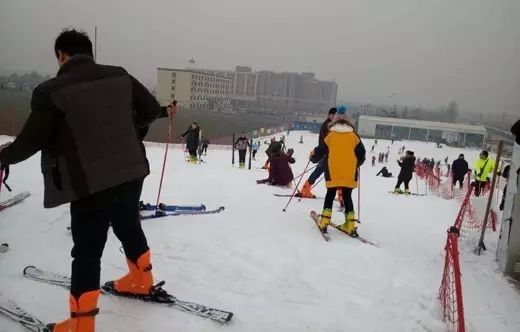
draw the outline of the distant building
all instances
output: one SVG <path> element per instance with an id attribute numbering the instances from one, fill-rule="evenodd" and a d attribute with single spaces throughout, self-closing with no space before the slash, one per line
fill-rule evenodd
<path id="1" fill-rule="evenodd" d="M 465 146 L 482 147 L 486 137 L 486 129 L 480 125 L 470 125 L 454 123 L 436 122 L 395 118 L 370 116 L 360 115 L 358 123 L 358 132 L 360 136 L 367 137 L 385 139 L 401 139 L 425 141 L 444 143 L 452 145 Z"/>
<path id="2" fill-rule="evenodd" d="M 156 97 L 162 106 L 166 106 L 174 99 L 178 101 L 178 105 L 182 107 L 187 107 L 191 109 L 225 109 L 231 107 L 231 100 L 233 79 L 227 77 L 190 70 L 162 68 L 158 68 L 157 78 Z"/>
<path id="3" fill-rule="evenodd" d="M 315 73 L 293 73 L 287 72 L 279 73 L 271 71 L 262 71 L 254 72 L 251 67 L 243 66 L 237 66 L 234 71 L 230 70 L 219 70 L 192 68 L 190 70 L 231 78 L 233 82 L 231 101 L 234 108 L 239 110 L 243 109 L 273 112 L 294 112 L 298 113 L 323 112 L 336 105 L 338 84 L 331 81 L 321 81 L 315 78 Z"/>

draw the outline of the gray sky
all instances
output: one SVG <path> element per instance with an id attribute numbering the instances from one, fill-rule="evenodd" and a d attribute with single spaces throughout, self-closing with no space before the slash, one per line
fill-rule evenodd
<path id="1" fill-rule="evenodd" d="M 55 73 L 57 66 L 53 53 L 53 42 L 62 27 L 72 26 L 85 30 L 93 37 L 94 25 L 99 27 L 99 63 L 123 65 L 150 87 L 155 86 L 157 67 L 184 67 L 190 57 L 194 57 L 200 67 L 230 69 L 237 65 L 249 65 L 256 69 L 305 72 L 310 67 L 319 78 L 336 80 L 339 85 L 339 98 L 361 102 L 418 105 L 429 107 L 445 106 L 454 98 L 464 111 L 517 113 L 520 109 L 520 0 L 226 0 L 150 0 L 146 1 L 52 0 L 0 0 L 0 70 L 36 70 L 47 73 Z"/>

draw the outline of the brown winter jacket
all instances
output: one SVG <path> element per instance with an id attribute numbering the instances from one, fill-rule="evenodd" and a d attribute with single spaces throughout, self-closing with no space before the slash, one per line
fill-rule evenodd
<path id="1" fill-rule="evenodd" d="M 41 84 L 34 90 L 31 102 L 32 111 L 20 134 L 12 144 L 0 152 L 0 164 L 15 164 L 24 160 L 41 151 L 41 167 L 45 185 L 44 206 L 48 208 L 81 199 L 131 181 L 144 178 L 149 172 L 149 167 L 142 142 L 148 126 L 160 114 L 160 106 L 146 88 L 121 67 L 97 65 L 90 56 L 77 55 L 68 60 L 60 69 L 56 77 Z"/>
<path id="2" fill-rule="evenodd" d="M 322 124 L 320 130 L 319 136 L 319 140 L 318 145 L 322 145 L 324 142 L 325 137 L 326 137 L 329 132 L 329 126 L 331 122 L 331 120 L 327 118 Z"/>

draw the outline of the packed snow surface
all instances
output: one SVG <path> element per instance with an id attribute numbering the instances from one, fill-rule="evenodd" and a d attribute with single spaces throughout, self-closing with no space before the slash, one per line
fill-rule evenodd
<path id="1" fill-rule="evenodd" d="M 286 212 L 281 212 L 288 198 L 274 197 L 274 193 L 291 194 L 291 189 L 256 184 L 255 180 L 267 177 L 266 172 L 260 168 L 265 160 L 263 143 L 251 170 L 243 169 L 231 165 L 231 150 L 211 148 L 203 164 L 186 164 L 182 149 L 174 148 L 169 153 L 161 201 L 171 204 L 205 204 L 210 210 L 224 204 L 226 209 L 221 215 L 181 216 L 142 221 L 151 248 L 155 278 L 166 281 L 165 288 L 179 298 L 234 312 L 233 321 L 224 325 L 187 313 L 150 304 L 106 296 L 100 298 L 97 326 L 99 331 L 242 331 L 444 331 L 438 293 L 444 260 L 444 249 L 447 228 L 454 222 L 460 203 L 433 196 L 396 196 L 389 194 L 397 180 L 374 176 L 382 166 L 371 167 L 371 153 L 361 171 L 360 234 L 381 247 L 369 246 L 330 228 L 331 242 L 324 241 L 309 216 L 310 209 L 321 212 L 325 190 L 323 180 L 314 190 L 319 199 L 293 200 Z M 54 322 L 68 315 L 68 294 L 61 288 L 24 279 L 21 272 L 27 264 L 68 275 L 70 270 L 72 239 L 66 228 L 69 223 L 68 205 L 48 210 L 42 207 L 43 187 L 38 154 L 27 161 L 11 167 L 10 183 L 15 192 L 30 190 L 32 195 L 22 203 L 0 212 L 0 243 L 9 242 L 9 252 L 0 255 L 0 294 L 15 301 L 44 321 Z M 479 257 L 471 253 L 477 241 L 470 236 L 460 240 L 467 331 L 520 332 L 520 295 L 500 273 L 495 258 L 497 234 L 489 231 L 486 240 L 488 251 Z M 418 156 L 452 161 L 462 151 L 471 165 L 478 154 L 477 150 L 436 147 L 433 143 L 403 141 L 392 143 L 380 139 L 374 152 L 391 152 L 387 167 L 394 175 L 398 173 L 398 149 L 404 145 Z M 125 259 L 119 250 L 120 242 L 110 233 L 102 263 L 102 280 L 111 280 L 126 273 Z M 165 145 L 149 144 L 146 148 L 152 172 L 145 182 L 142 200 L 155 202 Z M 286 146 L 294 148 L 297 162 L 293 167 L 295 175 L 300 174 L 307 163 L 309 152 L 317 142 L 317 135 L 306 132 L 290 132 Z M 22 327 L 0 315 L 0 332 L 24 331 Z M 425 193 L 425 184 L 414 179 L 411 183 L 411 191 Z M 343 223 L 343 215 L 335 209 L 333 221 Z M 369 152 L 374 140 L 363 139 Z M 2 189 L 0 200 L 13 196 Z M 358 206 L 358 191 L 353 191 L 354 205 Z M 0 137 L 0 143 L 8 141 L 9 137 Z M 302 134 L 304 143 L 298 143 Z"/>

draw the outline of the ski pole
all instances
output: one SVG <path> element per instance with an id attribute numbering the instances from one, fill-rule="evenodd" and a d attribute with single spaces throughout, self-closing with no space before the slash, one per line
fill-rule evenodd
<path id="1" fill-rule="evenodd" d="M 361 168 L 358 168 L 358 219 L 361 219 L 360 207 L 361 207 L 360 201 L 361 197 Z"/>
<path id="2" fill-rule="evenodd" d="M 301 174 L 295 177 L 295 180 L 301 177 L 305 174 L 313 170 L 318 166 L 316 165 L 314 165 L 314 166 L 310 168 Z"/>
<path id="3" fill-rule="evenodd" d="M 286 210 L 293 198 L 303 178 L 303 175 L 298 182 L 298 183 L 291 196 L 288 201 L 286 205 L 282 210 L 284 212 L 286 212 Z M 311 161 L 310 158 L 304 170 L 304 174 L 310 164 Z"/>
<path id="4" fill-rule="evenodd" d="M 419 190 L 418 179 L 417 173 L 415 174 L 416 182 L 416 193 L 419 194 Z"/>
<path id="5" fill-rule="evenodd" d="M 169 123 L 168 134 L 166 143 L 164 156 L 162 170 L 161 175 L 158 192 L 156 204 L 156 208 L 158 209 L 162 187 L 164 175 L 168 152 L 169 148 L 169 144 L 171 140 L 172 131 L 173 123 L 173 119 L 174 115 L 173 114 L 169 114 Z M 173 104 L 174 108 L 175 107 L 177 103 L 174 99 Z"/>

